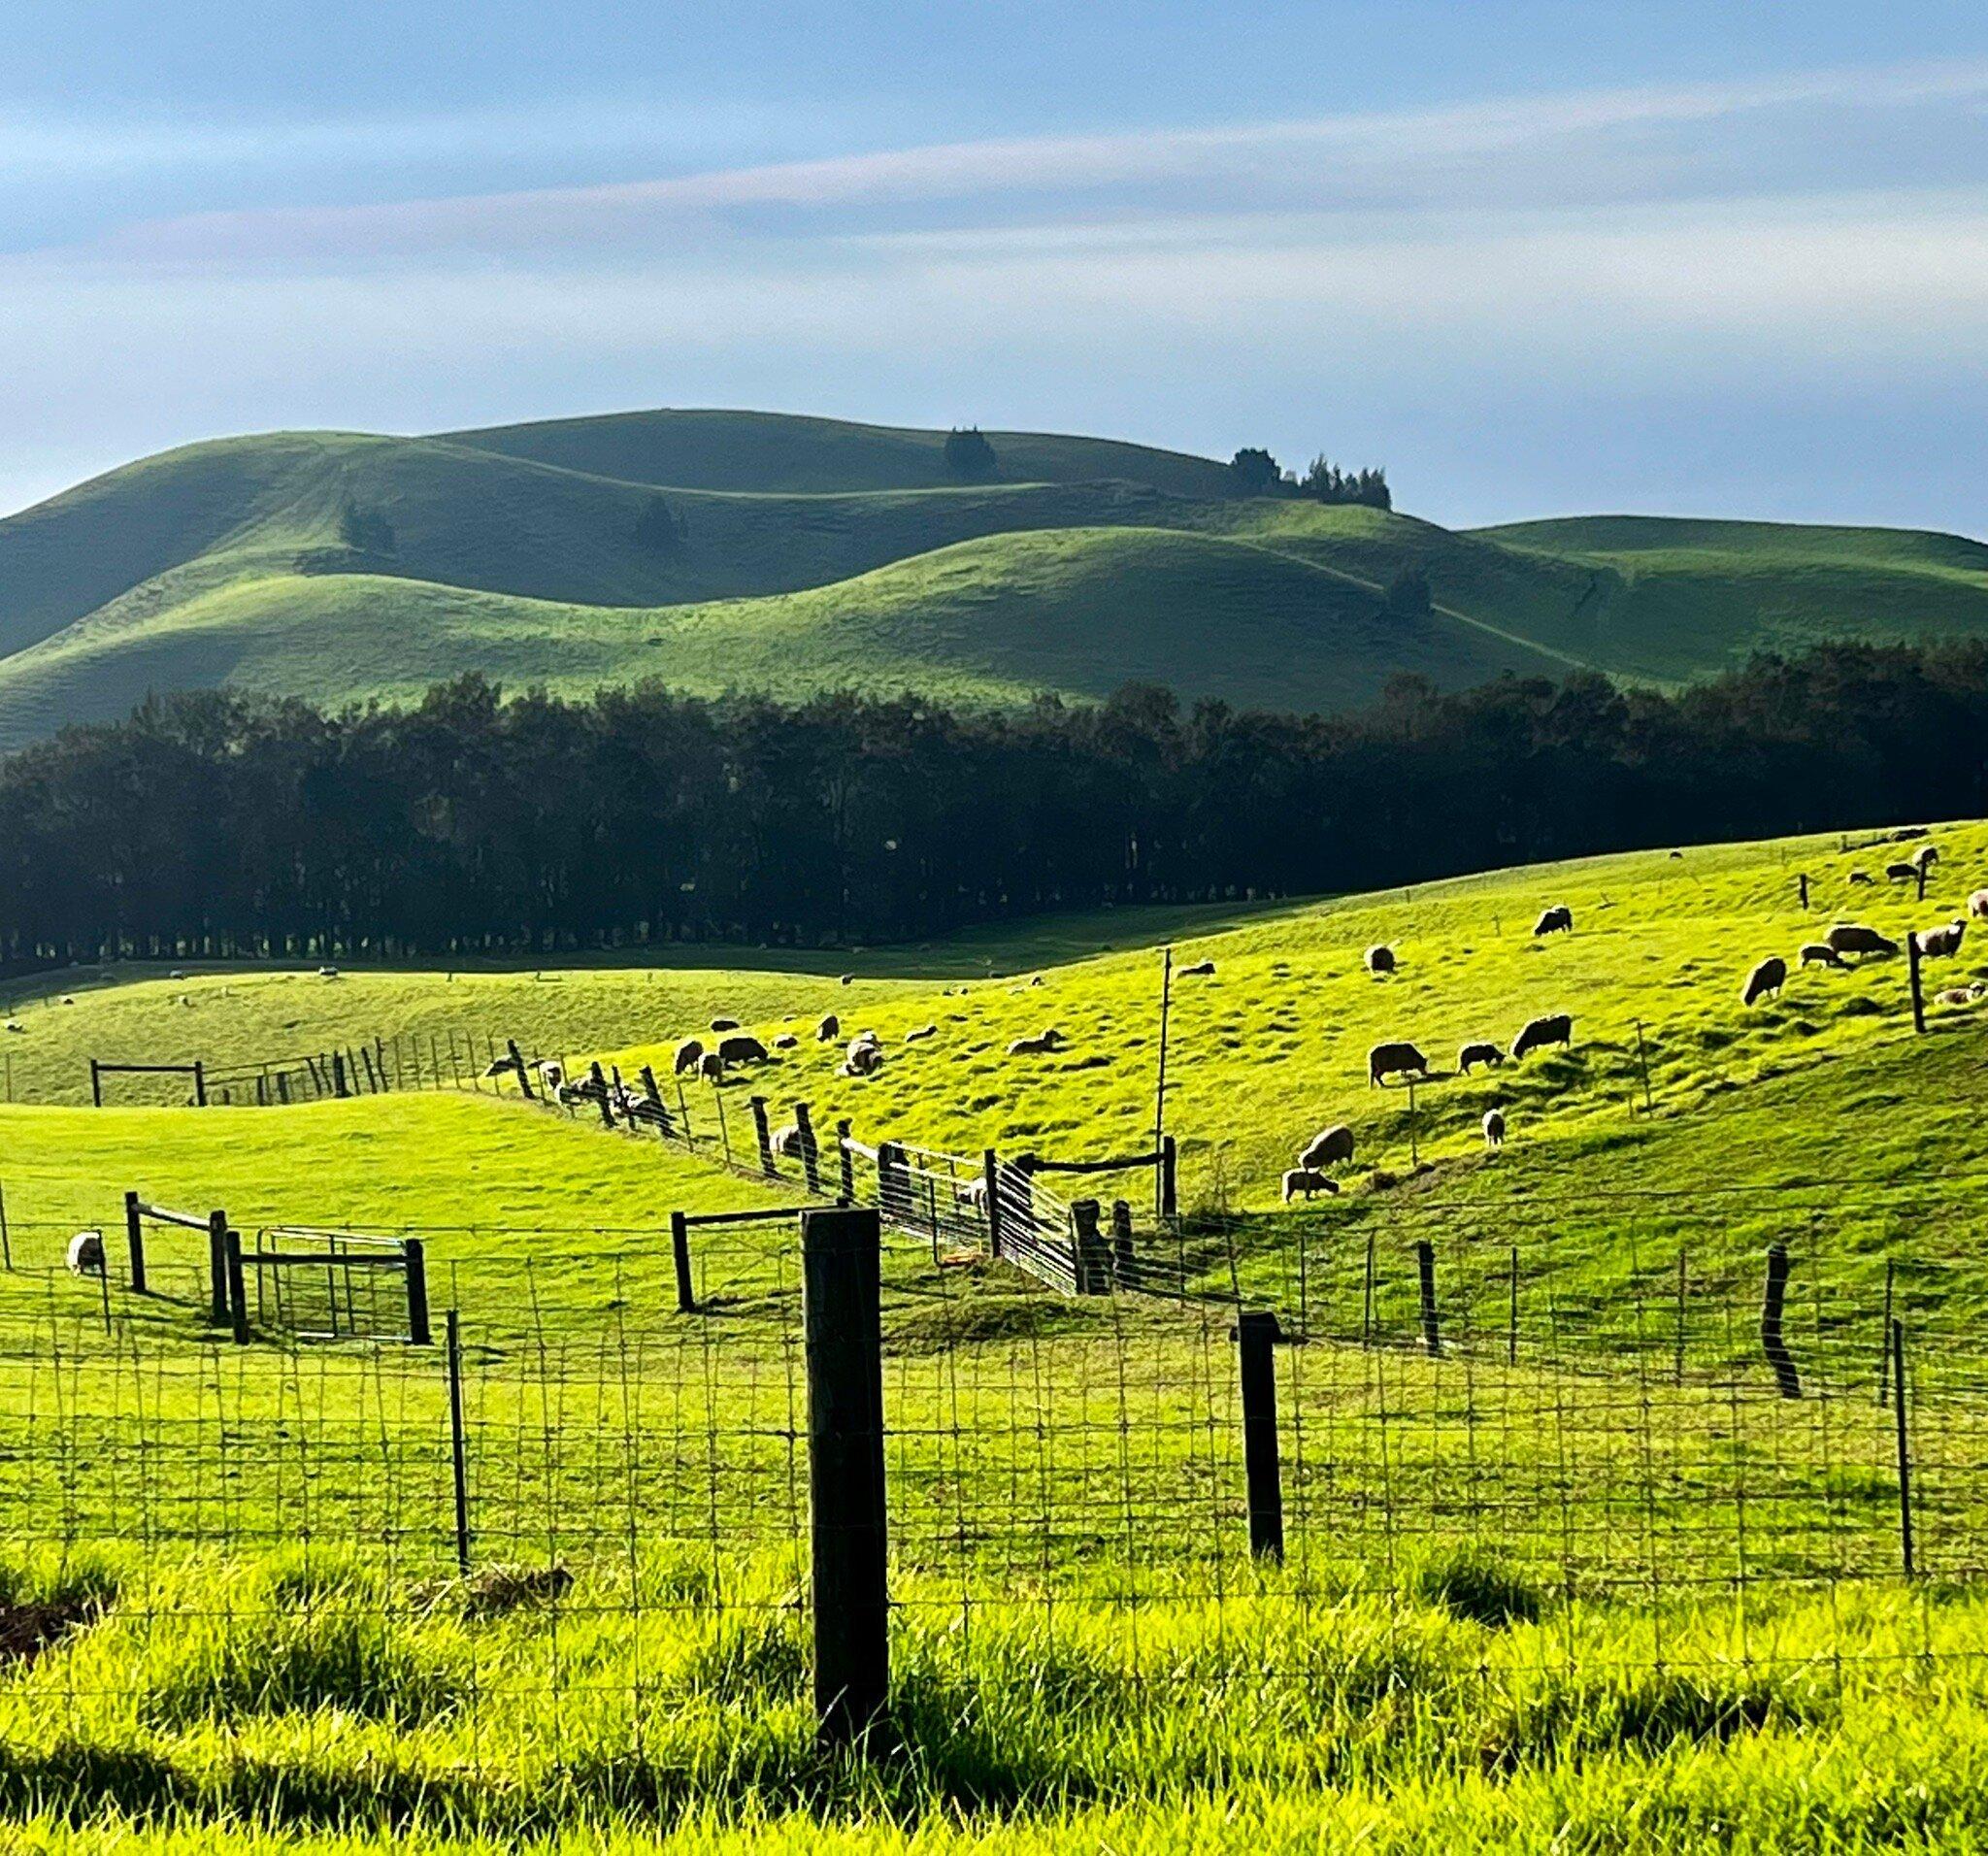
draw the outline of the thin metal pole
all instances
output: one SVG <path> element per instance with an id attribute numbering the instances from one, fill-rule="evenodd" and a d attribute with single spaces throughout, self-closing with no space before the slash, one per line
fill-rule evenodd
<path id="1" fill-rule="evenodd" d="M 1159 1048 L 1155 1097 L 1154 1152 L 1163 1152 L 1165 1140 L 1165 1114 L 1173 957 L 1173 948 L 1168 945 L 1163 953 L 1162 996 L 1160 1009 Z M 1165 1215 L 1163 1183 L 1156 1169 L 1155 1187 L 1155 1216 Z"/>
<path id="2" fill-rule="evenodd" d="M 451 1307 L 446 1313 L 446 1331 L 453 1482 L 455 1541 L 460 1573 L 468 1574 L 471 1563 L 465 1424 L 463 1403 L 459 1320 L 458 1311 Z"/>
<path id="3" fill-rule="evenodd" d="M 1916 1574 L 1912 1515 L 1908 1425 L 1903 1325 L 1894 1319 L 1890 1328 L 1896 1443 L 1903 1567 L 1907 1578 Z"/>

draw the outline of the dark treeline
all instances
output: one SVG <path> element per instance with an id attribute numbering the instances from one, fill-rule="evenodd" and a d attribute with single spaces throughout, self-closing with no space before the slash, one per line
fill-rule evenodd
<path id="1" fill-rule="evenodd" d="M 1018 713 L 953 713 L 916 699 L 689 700 L 650 686 L 567 703 L 532 693 L 508 701 L 476 677 L 435 688 L 417 708 L 324 713 L 299 703 L 211 693 L 150 701 L 122 724 L 75 728 L 0 763 L 0 960 L 20 964 L 112 955 L 375 955 L 580 948 L 695 938 L 829 945 L 915 936 L 1053 907 L 1354 890 L 1545 857 L 1988 812 L 1988 649 L 1830 646 L 1791 662 L 1773 658 L 1677 696 L 1619 690 L 1599 677 L 1500 681 L 1456 696 L 1403 679 L 1370 711 L 1338 719 L 1242 713 L 1137 686 L 1095 708 L 1043 701 Z"/>

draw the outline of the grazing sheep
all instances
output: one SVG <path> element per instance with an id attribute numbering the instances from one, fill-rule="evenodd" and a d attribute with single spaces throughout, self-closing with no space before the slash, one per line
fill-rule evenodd
<path id="1" fill-rule="evenodd" d="M 918 1042 L 936 1037 L 938 1028 L 936 1023 L 929 1023 L 920 1027 L 914 1028 L 906 1034 L 905 1041 L 908 1044 Z"/>
<path id="2" fill-rule="evenodd" d="M 169 974 L 169 978 L 173 980 L 183 980 L 186 977 L 184 971 L 180 969 L 172 969 Z"/>
<path id="3" fill-rule="evenodd" d="M 799 1042 L 797 1037 L 790 1033 L 783 1033 L 777 1036 L 773 1041 L 774 1048 L 785 1050 L 797 1047 Z"/>
<path id="4" fill-rule="evenodd" d="M 839 977 L 839 984 L 843 986 L 850 986 L 854 981 L 855 975 L 851 974 L 844 974 Z"/>
<path id="5" fill-rule="evenodd" d="M 820 1020 L 815 1034 L 818 1043 L 827 1043 L 836 1041 L 841 1035 L 840 1019 L 836 1014 L 831 1013 L 826 1015 Z"/>
<path id="6" fill-rule="evenodd" d="M 1428 1070 L 1428 1061 L 1417 1047 L 1408 1042 L 1389 1042 L 1375 1045 L 1370 1050 L 1370 1086 L 1379 1085 L 1389 1074 L 1419 1073 L 1426 1077 Z"/>
<path id="7" fill-rule="evenodd" d="M 1478 1063 L 1494 1069 L 1505 1061 L 1504 1052 L 1494 1044 L 1487 1042 L 1473 1042 L 1460 1046 L 1458 1057 L 1458 1069 L 1467 1076 Z"/>
<path id="8" fill-rule="evenodd" d="M 712 1018 L 709 1024 L 709 1030 L 714 1034 L 721 1034 L 739 1029 L 739 1021 L 730 1017 L 721 1016 Z"/>
<path id="9" fill-rule="evenodd" d="M 1540 916 L 1533 931 L 1535 939 L 1558 932 L 1571 933 L 1574 925 L 1571 910 L 1567 905 L 1555 905 L 1546 909 Z"/>
<path id="10" fill-rule="evenodd" d="M 1848 882 L 1852 885 L 1870 885 L 1874 883 L 1874 879 L 1867 870 L 1855 869 L 1848 874 Z"/>
<path id="11" fill-rule="evenodd" d="M 1866 925 L 1855 923 L 1839 923 L 1832 926 L 1825 937 L 1826 943 L 1840 955 L 1854 954 L 1860 957 L 1871 954 L 1891 955 L 1899 952 L 1899 945 Z"/>
<path id="12" fill-rule="evenodd" d="M 336 980 L 339 977 L 339 969 L 335 966 L 328 965 L 320 967 L 317 971 L 317 977 L 329 980 Z"/>
<path id="13" fill-rule="evenodd" d="M 1056 1027 L 1048 1027 L 1035 1037 L 1026 1037 L 1014 1040 L 1008 1045 L 1007 1054 L 1011 1056 L 1053 1053 L 1063 1042 L 1063 1035 Z"/>
<path id="14" fill-rule="evenodd" d="M 72 1274 L 81 1276 L 103 1276 L 106 1273 L 106 1254 L 102 1233 L 97 1230 L 79 1231 L 70 1242 L 67 1252 L 67 1267 Z"/>
<path id="15" fill-rule="evenodd" d="M 800 1158 L 802 1152 L 801 1134 L 798 1124 L 790 1123 L 777 1130 L 771 1138 L 770 1145 L 772 1153 L 778 1158 Z"/>
<path id="16" fill-rule="evenodd" d="M 1367 971 L 1375 975 L 1390 974 L 1396 970 L 1397 960 L 1392 948 L 1384 945 L 1376 945 L 1367 949 L 1364 958 Z"/>
<path id="17" fill-rule="evenodd" d="M 674 1059 L 674 1074 L 679 1076 L 698 1072 L 705 1053 L 705 1046 L 700 1039 L 690 1038 L 679 1043 L 676 1049 Z"/>
<path id="18" fill-rule="evenodd" d="M 741 1033 L 723 1038 L 717 1047 L 717 1054 L 726 1065 L 753 1062 L 766 1062 L 771 1060 L 767 1047 L 758 1038 Z"/>
<path id="19" fill-rule="evenodd" d="M 1506 1117 L 1500 1110 L 1492 1109 L 1486 1112 L 1482 1119 L 1482 1130 L 1487 1149 L 1498 1149 L 1504 1144 L 1507 1129 Z"/>
<path id="20" fill-rule="evenodd" d="M 1751 970 L 1742 987 L 1742 1005 L 1750 1006 L 1771 993 L 1778 994 L 1785 982 L 1787 976 L 1786 961 L 1778 956 L 1772 956 L 1761 961 Z"/>
<path id="21" fill-rule="evenodd" d="M 1968 915 L 1976 918 L 1988 918 L 1988 889 L 1977 889 L 1969 896 L 1966 907 Z"/>
<path id="22" fill-rule="evenodd" d="M 1179 968 L 1176 973 L 1180 978 L 1212 976 L 1216 971 L 1214 962 L 1210 959 L 1204 959 L 1190 965 Z"/>
<path id="23" fill-rule="evenodd" d="M 702 1053 L 696 1065 L 698 1077 L 715 1083 L 722 1080 L 725 1069 L 724 1059 L 717 1050 Z"/>
<path id="24" fill-rule="evenodd" d="M 1029 983 L 1032 988 L 1037 987 L 1041 987 L 1045 983 L 1041 974 L 1032 978 Z"/>
<path id="25" fill-rule="evenodd" d="M 1941 927 L 1918 933 L 1915 937 L 1922 958 L 1947 958 L 1957 954 L 1966 931 L 1966 918 L 1959 918 Z"/>
<path id="26" fill-rule="evenodd" d="M 1298 1156 L 1298 1167 L 1305 1171 L 1317 1171 L 1329 1165 L 1349 1163 L 1354 1157 L 1354 1137 L 1351 1128 L 1344 1124 L 1336 1124 L 1316 1135 Z"/>
<path id="27" fill-rule="evenodd" d="M 1282 1201 L 1287 1204 L 1301 1193 L 1309 1200 L 1318 1193 L 1337 1194 L 1340 1190 L 1339 1185 L 1319 1172 L 1303 1168 L 1284 1172 L 1281 1181 Z"/>
<path id="28" fill-rule="evenodd" d="M 1913 853 L 1910 862 L 1918 869 L 1925 869 L 1939 861 L 1939 855 L 1936 845 L 1930 843 L 1920 845 Z"/>
<path id="29" fill-rule="evenodd" d="M 1572 1014 L 1560 1013 L 1536 1018 L 1527 1022 L 1515 1039 L 1510 1055 L 1515 1062 L 1521 1060 L 1532 1050 L 1553 1044 L 1572 1045 Z"/>
<path id="30" fill-rule="evenodd" d="M 1885 869 L 1886 878 L 1893 882 L 1917 882 L 1920 873 L 1918 866 L 1910 862 L 1895 862 L 1887 865 Z"/>
<path id="31" fill-rule="evenodd" d="M 856 1078 L 872 1076 L 881 1069 L 885 1054 L 876 1043 L 858 1039 L 847 1046 L 844 1063 L 839 1067 L 839 1074 L 845 1077 Z"/>
<path id="32" fill-rule="evenodd" d="M 1684 854 L 1681 849 L 1673 849 L 1669 852 L 1669 857 L 1673 860 L 1682 860 Z"/>
<path id="33" fill-rule="evenodd" d="M 1975 1003 L 1982 995 L 1984 988 L 1979 982 L 1973 982 L 1962 986 L 1943 989 L 1935 995 L 1936 1003 L 1943 1006 L 1962 1007 Z"/>
<path id="34" fill-rule="evenodd" d="M 564 1066 L 556 1060 L 547 1060 L 539 1063 L 538 1072 L 543 1085 L 547 1094 L 556 1096 L 565 1077 Z"/>
<path id="35" fill-rule="evenodd" d="M 17 1020 L 9 1019 L 6 1024 L 6 1032 L 24 1034 L 26 1027 Z"/>
<path id="36" fill-rule="evenodd" d="M 1844 958 L 1825 941 L 1805 941 L 1802 945 L 1802 964 L 1806 967 L 1841 967 Z"/>

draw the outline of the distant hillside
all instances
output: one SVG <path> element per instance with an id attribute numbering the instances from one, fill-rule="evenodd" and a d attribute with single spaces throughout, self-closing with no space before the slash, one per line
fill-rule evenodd
<path id="1" fill-rule="evenodd" d="M 336 433 L 271 434 L 190 446 L 123 467 L 0 523 L 0 748 L 74 720 L 116 715 L 149 690 L 238 682 L 332 701 L 405 694 L 464 669 L 578 690 L 604 679 L 660 677 L 693 689 L 912 685 L 966 698 L 1008 702 L 1042 688 L 1087 698 L 1135 677 L 1231 700 L 1331 710 L 1366 700 L 1398 670 L 1452 687 L 1505 671 L 1559 673 L 1574 665 L 1669 683 L 1828 637 L 1988 636 L 1988 547 L 1946 535 L 1617 516 L 1577 518 L 1459 533 L 1398 513 L 1236 495 L 1220 462 L 1091 438 L 992 432 L 993 479 L 962 484 L 948 475 L 943 434 L 765 414 L 663 411 L 415 438 Z M 1433 610 L 1386 597 L 1405 574 L 1427 581 Z"/>

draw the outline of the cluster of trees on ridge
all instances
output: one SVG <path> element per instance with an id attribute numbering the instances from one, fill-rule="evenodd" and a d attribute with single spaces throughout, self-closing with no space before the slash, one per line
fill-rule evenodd
<path id="1" fill-rule="evenodd" d="M 1772 659 L 1673 697 L 1576 674 L 1560 682 L 1509 678 L 1456 695 L 1403 678 L 1368 712 L 1334 718 L 1243 713 L 1137 685 L 1093 708 L 1044 699 L 1022 712 L 952 712 L 913 697 L 697 701 L 645 685 L 569 703 L 533 692 L 510 701 L 476 676 L 437 686 L 416 707 L 322 713 L 302 703 L 217 692 L 150 700 L 122 723 L 74 728 L 0 762 L 0 958 L 16 968 L 107 955 L 384 955 L 573 949 L 693 939 L 828 945 L 930 935 L 961 924 L 1061 907 L 1358 890 L 1547 857 L 1988 812 L 1988 645 L 1930 649 L 1834 645 L 1793 660 Z"/>
<path id="2" fill-rule="evenodd" d="M 1322 455 L 1316 456 L 1302 477 L 1282 468 L 1270 451 L 1256 447 L 1238 449 L 1228 466 L 1238 493 L 1252 496 L 1281 496 L 1312 500 L 1327 504 L 1359 504 L 1387 511 L 1393 507 L 1384 468 L 1363 468 L 1354 472 L 1344 471 Z"/>

